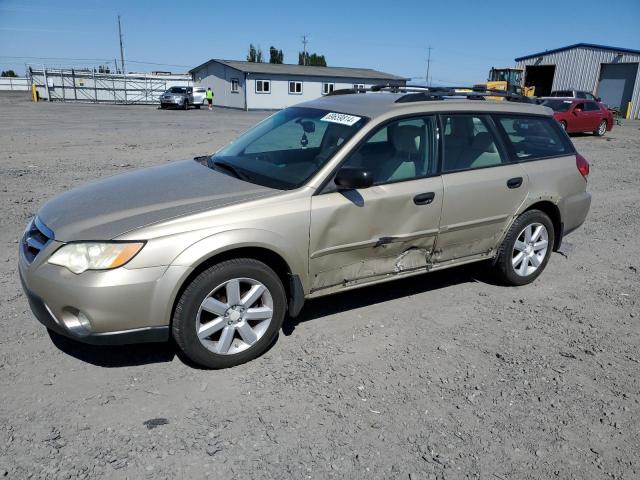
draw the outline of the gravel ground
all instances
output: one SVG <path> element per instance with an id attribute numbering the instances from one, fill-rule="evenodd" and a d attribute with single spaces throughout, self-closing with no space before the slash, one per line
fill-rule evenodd
<path id="1" fill-rule="evenodd" d="M 592 163 L 589 190 L 595 195 L 586 225 L 568 237 L 560 253 L 554 253 L 544 274 L 532 285 L 513 289 L 492 284 L 479 267 L 460 268 L 308 302 L 299 319 L 287 322 L 277 343 L 260 359 L 226 371 L 201 371 L 180 360 L 172 344 L 109 348 L 90 347 L 50 338 L 29 311 L 16 271 L 18 240 L 28 219 L 51 196 L 95 178 L 210 152 L 267 114 L 223 110 L 160 111 L 152 107 L 28 103 L 22 95 L 0 95 L 0 286 L 0 414 L 0 477 L 17 478 L 392 478 L 415 479 L 640 478 L 640 355 L 639 300 L 640 239 L 640 122 L 626 122 L 602 138 L 586 135 L 573 137 L 578 150 Z"/>

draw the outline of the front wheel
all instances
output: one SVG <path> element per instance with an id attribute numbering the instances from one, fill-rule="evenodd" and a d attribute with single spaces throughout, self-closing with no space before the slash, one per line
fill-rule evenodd
<path id="1" fill-rule="evenodd" d="M 599 125 L 597 129 L 593 132 L 596 136 L 603 136 L 606 132 L 607 128 L 607 124 L 606 120 L 602 120 Z"/>
<path id="2" fill-rule="evenodd" d="M 537 210 L 526 211 L 516 219 L 509 230 L 499 250 L 495 264 L 496 270 L 501 280 L 510 285 L 520 286 L 533 282 L 544 270 L 554 246 L 554 227 L 550 219 L 544 212 Z"/>
<path id="3" fill-rule="evenodd" d="M 259 356 L 268 348 L 277 336 L 286 312 L 286 297 L 284 288 L 277 274 L 268 265 L 253 259 L 242 258 L 221 262 L 200 273 L 185 289 L 176 306 L 172 324 L 173 337 L 184 354 L 196 363 L 207 368 L 220 369 L 242 364 Z"/>

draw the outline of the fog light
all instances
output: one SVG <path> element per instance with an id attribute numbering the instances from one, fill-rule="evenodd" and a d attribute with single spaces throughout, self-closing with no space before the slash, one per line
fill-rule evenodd
<path id="1" fill-rule="evenodd" d="M 89 318 L 82 312 L 74 308 L 66 307 L 63 311 L 63 316 L 62 321 L 67 329 L 74 335 L 80 337 L 84 337 L 90 334 L 92 330 Z"/>

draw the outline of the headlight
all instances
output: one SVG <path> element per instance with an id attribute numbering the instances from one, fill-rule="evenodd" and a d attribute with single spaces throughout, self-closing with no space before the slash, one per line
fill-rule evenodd
<path id="1" fill-rule="evenodd" d="M 126 243 L 109 243 L 90 242 L 86 243 L 73 243 L 67 244 L 60 248 L 49 258 L 48 263 L 65 267 L 75 274 L 79 274 L 87 270 L 104 270 L 116 268 L 125 264 L 135 256 L 144 246 L 144 242 Z"/>

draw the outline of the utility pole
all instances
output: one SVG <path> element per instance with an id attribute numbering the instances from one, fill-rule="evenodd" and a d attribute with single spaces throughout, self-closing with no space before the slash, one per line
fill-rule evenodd
<path id="1" fill-rule="evenodd" d="M 122 74 L 125 74 L 124 50 L 123 45 L 123 38 L 122 34 L 121 27 L 120 15 L 118 15 L 118 21 L 119 39 L 121 58 L 121 68 Z"/>
<path id="2" fill-rule="evenodd" d="M 307 38 L 308 35 L 306 34 L 302 36 L 303 50 L 303 65 L 306 65 L 307 58 L 306 57 L 308 39 Z"/>
<path id="3" fill-rule="evenodd" d="M 426 81 L 427 85 L 430 85 L 429 81 L 430 81 L 429 77 L 430 69 L 431 53 L 432 47 L 429 46 L 428 49 L 427 67 L 426 76 Z"/>

